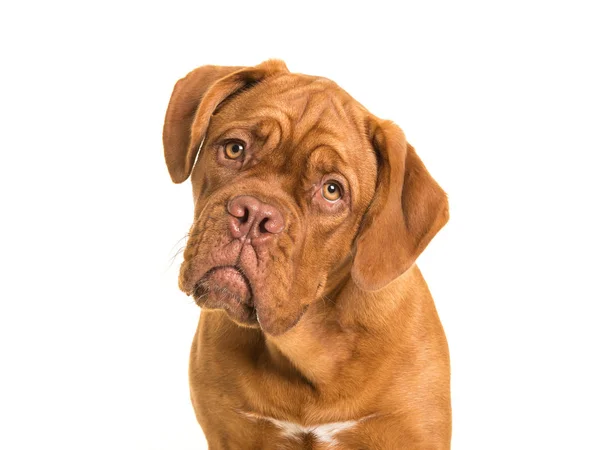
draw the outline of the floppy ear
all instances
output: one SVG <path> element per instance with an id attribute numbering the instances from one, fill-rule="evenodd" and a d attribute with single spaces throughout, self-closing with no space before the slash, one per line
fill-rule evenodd
<path id="1" fill-rule="evenodd" d="M 371 291 L 381 289 L 410 268 L 419 255 L 448 220 L 448 203 L 445 193 L 431 176 L 414 150 L 406 141 L 404 134 L 398 126 L 389 121 L 371 122 L 371 137 L 378 159 L 379 170 L 375 196 L 363 219 L 360 230 L 355 242 L 352 276 L 356 284 L 362 289 Z"/>
<path id="2" fill-rule="evenodd" d="M 234 93 L 279 72 L 289 72 L 283 61 L 275 60 L 269 60 L 253 67 L 202 66 L 196 69 L 176 83 L 167 109 L 163 131 L 163 141 L 165 158 L 168 169 L 173 182 L 180 183 L 186 180 L 190 174 L 200 146 L 203 140 L 209 124 L 210 117 L 221 102 Z"/>

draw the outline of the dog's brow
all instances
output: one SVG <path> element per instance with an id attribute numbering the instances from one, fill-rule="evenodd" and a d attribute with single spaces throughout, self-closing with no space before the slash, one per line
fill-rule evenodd
<path id="1" fill-rule="evenodd" d="M 259 120 L 264 120 L 275 121 L 279 122 L 280 126 L 291 127 L 293 119 L 288 112 L 283 109 L 273 105 L 267 106 L 260 106 L 254 110 L 254 116 Z"/>
<path id="2" fill-rule="evenodd" d="M 343 153 L 339 151 L 334 147 L 328 144 L 320 144 L 311 149 L 307 162 L 308 166 L 314 169 L 325 169 L 325 171 L 332 171 L 332 169 L 347 165 L 347 161 Z"/>

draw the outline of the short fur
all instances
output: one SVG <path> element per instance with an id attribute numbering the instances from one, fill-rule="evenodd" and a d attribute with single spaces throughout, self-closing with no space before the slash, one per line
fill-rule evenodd
<path id="1" fill-rule="evenodd" d="M 448 220 L 447 198 L 395 124 L 378 119 L 332 81 L 318 77 L 290 73 L 282 61 L 271 60 L 254 67 L 202 66 L 176 83 L 167 112 L 163 137 L 166 163 L 173 181 L 179 184 L 191 176 L 195 203 L 194 220 L 180 273 L 180 288 L 204 307 L 191 351 L 190 378 L 192 402 L 211 449 L 449 449 L 451 436 L 450 371 L 446 339 L 431 296 L 414 261 Z M 255 231 L 253 237 L 238 238 L 232 230 L 241 219 L 231 212 L 233 199 L 246 195 L 280 213 L 283 232 Z M 244 298 L 208 280 L 216 267 L 235 267 L 248 285 L 248 296 Z M 343 184 L 344 198 L 334 205 L 321 198 L 321 185 L 329 176 Z M 244 143 L 244 159 L 238 162 L 223 156 L 224 145 L 232 139 Z"/>

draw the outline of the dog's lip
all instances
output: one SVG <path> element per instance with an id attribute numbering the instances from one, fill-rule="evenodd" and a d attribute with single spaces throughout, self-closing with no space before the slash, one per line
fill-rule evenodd
<path id="1" fill-rule="evenodd" d="M 193 289 L 192 295 L 197 302 L 199 300 L 207 294 L 210 288 L 206 283 L 213 278 L 217 278 L 216 283 L 216 288 L 226 288 L 239 296 L 242 303 L 249 307 L 254 307 L 253 300 L 252 286 L 249 280 L 242 270 L 238 267 L 233 265 L 225 265 L 221 266 L 216 266 L 207 271 L 196 284 Z"/>

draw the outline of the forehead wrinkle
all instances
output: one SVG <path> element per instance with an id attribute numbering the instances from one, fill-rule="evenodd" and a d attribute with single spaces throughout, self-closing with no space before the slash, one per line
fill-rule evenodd
<path id="1" fill-rule="evenodd" d="M 340 120 L 349 123 L 353 122 L 349 119 L 348 110 L 348 105 L 352 103 L 349 99 L 343 98 L 339 95 L 331 95 L 327 96 L 328 104 L 332 107 L 328 110 Z"/>
<path id="2" fill-rule="evenodd" d="M 262 106 L 262 105 L 252 109 L 252 111 L 256 117 L 262 120 L 272 120 L 277 121 L 281 130 L 283 131 L 292 127 L 293 117 L 285 110 L 277 106 L 272 105 L 268 105 Z"/>
<path id="3" fill-rule="evenodd" d="M 281 146 L 290 137 L 292 128 L 292 117 L 284 110 L 276 106 L 260 106 L 254 111 L 256 119 L 260 121 L 255 130 L 265 140 L 263 148 L 274 157 L 278 153 L 273 151 Z"/>
<path id="4" fill-rule="evenodd" d="M 253 118 L 242 120 L 228 121 L 224 121 L 216 117 L 211 122 L 209 130 L 210 136 L 207 134 L 205 140 L 209 139 L 216 140 L 223 139 L 227 137 L 238 137 L 239 134 L 246 137 L 254 133 L 255 129 L 259 122 Z"/>
<path id="5" fill-rule="evenodd" d="M 341 116 L 334 99 L 331 95 L 327 95 L 326 90 L 321 90 L 315 93 L 305 93 L 302 106 L 295 115 L 296 126 L 302 128 L 309 128 L 324 122 L 337 122 L 341 121 L 347 123 L 347 119 Z"/>
<path id="6" fill-rule="evenodd" d="M 290 74 L 276 78 L 262 87 L 266 90 L 290 110 L 290 114 L 293 115 L 296 122 L 300 122 L 305 113 L 316 103 L 322 105 L 322 109 L 328 106 L 333 106 L 334 111 L 340 119 L 345 115 L 344 110 L 345 102 L 347 94 L 342 90 L 332 81 L 322 77 L 318 77 L 294 74 Z M 257 96 L 261 98 L 265 95 L 256 91 Z M 344 101 L 340 100 L 344 97 Z"/>
<path id="7" fill-rule="evenodd" d="M 323 85 L 322 79 L 316 77 L 294 74 L 286 77 L 282 77 L 277 80 L 271 85 L 270 89 L 273 93 L 274 88 L 279 88 L 276 92 L 277 95 L 286 95 L 289 100 L 295 100 L 304 96 L 309 91 L 321 91 L 327 89 L 327 87 Z"/>
<path id="8" fill-rule="evenodd" d="M 330 172 L 335 171 L 342 166 L 346 167 L 347 165 L 346 161 L 342 153 L 338 152 L 335 148 L 326 144 L 320 144 L 313 149 L 310 153 L 307 160 L 307 165 L 310 170 Z"/>
<path id="9" fill-rule="evenodd" d="M 326 121 L 319 121 L 314 126 L 305 128 L 300 130 L 295 130 L 295 139 L 294 146 L 298 148 L 308 148 L 310 153 L 320 146 L 328 145 L 333 148 L 343 148 L 344 144 L 347 140 L 340 134 L 335 126 L 330 127 Z"/>
<path id="10" fill-rule="evenodd" d="M 277 119 L 270 117 L 256 118 L 256 125 L 253 130 L 256 135 L 256 137 L 264 142 L 262 148 L 270 152 L 280 145 L 283 137 L 283 128 L 281 123 Z"/>

